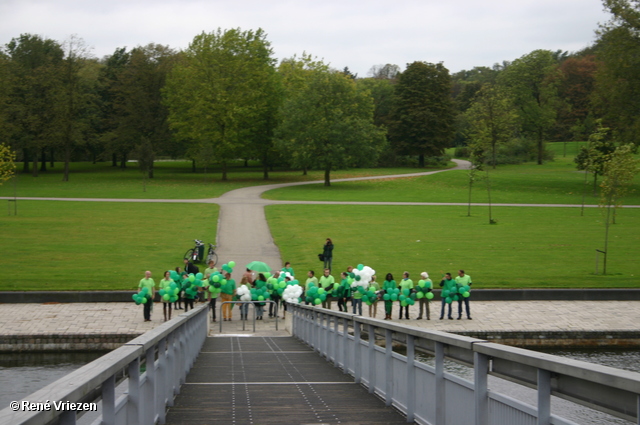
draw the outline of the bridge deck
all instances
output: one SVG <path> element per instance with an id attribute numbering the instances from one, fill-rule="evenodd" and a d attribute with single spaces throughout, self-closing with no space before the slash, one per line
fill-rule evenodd
<path id="1" fill-rule="evenodd" d="M 179 395 L 167 415 L 166 424 L 184 424 L 207 423 L 236 424 L 406 424 L 406 418 L 376 397 L 369 394 L 365 388 L 353 382 L 352 377 L 344 374 L 323 359 L 310 348 L 292 337 L 242 337 L 228 336 L 208 338 Z"/>

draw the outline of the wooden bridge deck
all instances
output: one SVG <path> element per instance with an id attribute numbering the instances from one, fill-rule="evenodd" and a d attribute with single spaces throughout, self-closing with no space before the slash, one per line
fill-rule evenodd
<path id="1" fill-rule="evenodd" d="M 383 401 L 372 395 L 363 387 L 322 358 L 310 348 L 292 337 L 245 337 L 230 336 L 208 338 L 179 395 L 167 415 L 166 424 L 379 424 L 406 424 L 406 418 L 394 409 L 386 406 Z"/>

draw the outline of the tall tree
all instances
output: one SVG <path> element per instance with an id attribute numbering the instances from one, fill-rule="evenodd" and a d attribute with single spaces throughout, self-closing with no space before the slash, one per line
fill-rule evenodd
<path id="1" fill-rule="evenodd" d="M 603 4 L 612 14 L 612 20 L 600 28 L 598 42 L 597 57 L 601 62 L 601 66 L 596 74 L 596 91 L 595 102 L 607 125 L 611 127 L 616 139 L 640 144 L 640 76 L 637 71 L 640 67 L 640 2 L 633 0 L 604 0 Z"/>
<path id="2" fill-rule="evenodd" d="M 490 151 L 490 162 L 495 170 L 497 162 L 497 152 L 499 146 L 509 141 L 513 135 L 517 124 L 517 116 L 513 109 L 511 101 L 500 87 L 485 84 L 476 95 L 470 107 L 466 113 L 470 127 L 470 139 L 481 149 Z"/>
<path id="3" fill-rule="evenodd" d="M 440 156 L 453 139 L 454 133 L 454 111 L 451 96 L 451 78 L 448 71 L 442 63 L 434 64 L 423 62 L 415 62 L 408 65 L 406 70 L 399 75 L 397 84 L 395 88 L 395 104 L 392 123 L 390 127 L 390 138 L 395 151 L 402 155 L 417 155 L 419 159 L 419 165 L 423 168 L 425 156 Z"/>
<path id="4" fill-rule="evenodd" d="M 289 156 L 293 166 L 308 167 L 310 157 L 316 166 L 324 171 L 324 186 L 330 186 L 330 174 L 333 169 L 355 166 L 362 166 L 375 163 L 379 154 L 385 143 L 384 131 L 373 125 L 373 102 L 368 92 L 359 90 L 354 80 L 340 72 L 314 70 L 306 73 L 304 82 L 298 90 L 285 100 L 282 110 L 282 121 L 277 130 L 277 138 L 280 150 Z"/>
<path id="5" fill-rule="evenodd" d="M 498 82 L 508 90 L 514 102 L 521 120 L 522 130 L 529 138 L 536 141 L 537 147 L 537 164 L 543 164 L 545 143 L 548 133 L 555 123 L 556 115 L 556 109 L 558 105 L 557 86 L 558 79 L 554 78 L 557 73 L 557 55 L 550 51 L 544 50 L 536 50 L 512 62 L 498 77 Z"/>
<path id="6" fill-rule="evenodd" d="M 12 39 L 6 46 L 6 51 L 10 61 L 11 82 L 9 119 L 14 127 L 13 144 L 23 152 L 24 164 L 24 171 L 28 171 L 29 157 L 34 161 L 32 171 L 34 176 L 38 176 L 38 164 L 40 151 L 55 138 L 56 127 L 56 103 L 55 94 L 60 84 L 59 71 L 64 54 L 60 44 L 56 41 L 29 34 L 23 34 L 19 37 Z"/>
<path id="7" fill-rule="evenodd" d="M 64 166 L 63 181 L 69 181 L 69 169 L 73 147 L 82 142 L 89 126 L 88 110 L 96 104 L 95 87 L 97 83 L 97 68 L 90 61 L 89 50 L 82 39 L 72 36 L 64 44 L 65 56 L 60 66 L 60 85 L 58 90 L 56 102 L 58 109 L 58 131 L 64 155 Z"/>
<path id="8" fill-rule="evenodd" d="M 200 34 L 194 38 L 187 50 L 183 52 L 184 58 L 175 68 L 167 82 L 165 97 L 170 113 L 170 124 L 181 138 L 192 140 L 201 145 L 211 144 L 217 160 L 222 166 L 222 179 L 227 180 L 227 164 L 233 159 L 244 156 L 251 147 L 251 138 L 257 134 L 256 125 L 264 127 L 266 121 L 276 124 L 263 116 L 272 104 L 269 100 L 272 85 L 277 81 L 273 78 L 274 59 L 272 50 L 263 29 L 244 31 L 237 29 L 223 31 L 218 28 L 217 32 Z"/>
<path id="9" fill-rule="evenodd" d="M 128 143 L 132 149 L 142 144 L 149 144 L 143 149 L 137 149 L 138 155 L 142 152 L 151 156 L 142 159 L 150 164 L 148 168 L 148 177 L 153 178 L 153 164 L 155 156 L 171 137 L 168 122 L 168 111 L 162 97 L 162 92 L 167 76 L 176 60 L 176 52 L 166 46 L 155 44 L 150 44 L 143 47 L 138 47 L 132 50 L 128 61 L 121 73 L 115 88 L 119 95 L 115 108 L 118 115 L 118 126 L 116 132 L 116 137 Z"/>

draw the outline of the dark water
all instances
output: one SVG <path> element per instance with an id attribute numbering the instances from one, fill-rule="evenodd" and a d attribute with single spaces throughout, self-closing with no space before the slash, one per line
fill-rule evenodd
<path id="1" fill-rule="evenodd" d="M 57 380 L 69 373 L 102 356 L 107 352 L 61 352 L 59 353 L 20 353 L 0 354 L 0 410 L 8 407 L 11 401 L 18 401 L 26 398 L 32 393 Z"/>
<path id="2" fill-rule="evenodd" d="M 597 349 L 547 350 L 535 350 L 537 351 L 573 359 L 636 372 L 640 372 L 640 350 L 620 349 L 606 349 Z M 551 413 L 583 425 L 628 425 L 632 423 L 628 421 L 578 405 L 574 403 L 552 396 Z M 532 389 L 491 376 L 489 376 L 489 388 L 497 392 L 504 394 L 533 406 L 537 406 L 537 392 Z M 445 371 L 473 382 L 473 369 L 450 361 L 445 360 Z M 434 367 L 434 358 L 426 356 L 420 360 Z"/>

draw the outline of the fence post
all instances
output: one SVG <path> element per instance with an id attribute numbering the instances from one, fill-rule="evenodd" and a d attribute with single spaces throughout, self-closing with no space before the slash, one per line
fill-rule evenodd
<path id="1" fill-rule="evenodd" d="M 127 423 L 131 424 L 140 423 L 141 421 L 140 401 L 140 359 L 138 357 L 128 365 L 128 373 L 129 377 L 128 388 L 127 415 Z"/>
<path id="2" fill-rule="evenodd" d="M 435 376 L 433 392 L 435 393 L 436 424 L 440 425 L 445 423 L 446 411 L 445 383 L 444 374 L 444 344 L 440 342 L 435 342 Z"/>
<path id="3" fill-rule="evenodd" d="M 347 374 L 349 373 L 349 369 L 347 360 L 348 356 L 348 320 L 345 316 L 343 319 L 343 354 L 342 358 L 343 362 L 343 371 L 346 375 Z"/>
<path id="4" fill-rule="evenodd" d="M 550 425 L 551 413 L 551 391 L 550 372 L 542 369 L 538 369 L 537 374 L 537 387 L 538 409 L 537 425 Z"/>
<path id="5" fill-rule="evenodd" d="M 415 394 L 415 343 L 415 339 L 413 335 L 406 335 L 407 339 L 406 369 L 407 377 L 407 410 L 406 414 L 408 423 L 413 423 L 415 419 L 415 403 L 416 399 Z"/>
<path id="6" fill-rule="evenodd" d="M 102 385 L 102 424 L 107 425 L 115 425 L 115 375 L 111 375 Z"/>
<path id="7" fill-rule="evenodd" d="M 372 324 L 368 325 L 369 339 L 369 344 L 368 348 L 369 354 L 369 394 L 375 394 L 376 375 L 375 352 L 375 328 Z"/>
<path id="8" fill-rule="evenodd" d="M 353 319 L 354 339 L 354 377 L 357 384 L 361 383 L 361 364 L 360 360 L 361 358 L 361 354 L 360 350 L 361 346 L 360 341 L 361 341 L 360 328 L 360 324 L 356 322 L 355 315 Z"/>
<path id="9" fill-rule="evenodd" d="M 393 332 L 389 329 L 385 329 L 385 374 L 386 378 L 385 387 L 385 402 L 386 406 L 392 406 L 393 388 L 393 349 L 392 342 L 393 344 L 392 336 Z"/>
<path id="10" fill-rule="evenodd" d="M 474 375 L 475 409 L 475 425 L 488 425 L 488 357 L 475 351 L 474 354 Z"/>

